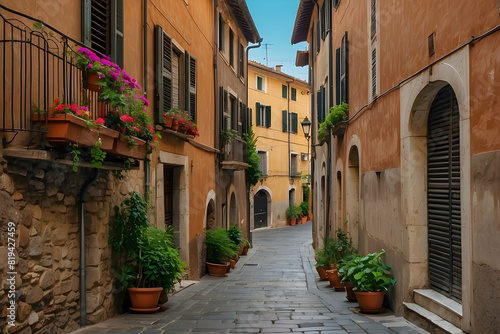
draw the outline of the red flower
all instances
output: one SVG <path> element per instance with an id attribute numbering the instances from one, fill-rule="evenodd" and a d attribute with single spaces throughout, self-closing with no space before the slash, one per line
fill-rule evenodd
<path id="1" fill-rule="evenodd" d="M 102 118 L 98 118 L 95 122 L 98 124 L 104 125 L 105 123 L 104 119 Z"/>

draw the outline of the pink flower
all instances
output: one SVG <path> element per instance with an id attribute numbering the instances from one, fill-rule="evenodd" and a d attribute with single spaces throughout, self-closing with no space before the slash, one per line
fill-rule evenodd
<path id="1" fill-rule="evenodd" d="M 105 77 L 106 77 L 104 73 L 99 73 L 99 78 L 101 79 L 105 79 Z"/>
<path id="2" fill-rule="evenodd" d="M 93 64 L 89 63 L 87 66 L 87 69 L 92 69 L 93 68 Z"/>
<path id="3" fill-rule="evenodd" d="M 76 104 L 72 104 L 71 107 L 71 108 L 74 112 L 78 114 L 79 110 L 77 105 Z"/>
<path id="4" fill-rule="evenodd" d="M 98 124 L 104 125 L 105 123 L 104 119 L 102 118 L 98 118 L 95 122 Z M 83 107 L 82 108 L 83 110 Z"/>
<path id="5" fill-rule="evenodd" d="M 81 110 L 86 111 L 88 111 L 88 108 L 86 106 L 82 106 L 81 109 Z"/>
<path id="6" fill-rule="evenodd" d="M 138 128 L 134 126 L 133 129 L 134 131 L 139 132 L 140 132 L 139 128 Z"/>
<path id="7" fill-rule="evenodd" d="M 122 116 L 121 115 L 120 120 L 122 120 L 124 122 L 132 122 L 135 120 L 132 117 L 126 114 Z"/>
<path id="8" fill-rule="evenodd" d="M 147 125 L 147 129 L 151 132 L 149 133 L 155 133 L 155 130 L 153 126 L 149 125 Z"/>

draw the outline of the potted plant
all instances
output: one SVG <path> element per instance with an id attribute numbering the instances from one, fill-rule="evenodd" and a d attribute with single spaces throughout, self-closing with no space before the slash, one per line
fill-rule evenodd
<path id="1" fill-rule="evenodd" d="M 249 240 L 245 238 L 242 238 L 242 242 L 243 246 L 242 255 L 247 255 L 248 252 L 251 246 Z"/>
<path id="2" fill-rule="evenodd" d="M 228 236 L 231 240 L 233 249 L 235 250 L 236 254 L 233 258 L 230 259 L 230 269 L 234 269 L 236 264 L 243 249 L 242 240 L 242 230 L 235 225 L 231 225 L 227 231 Z"/>
<path id="3" fill-rule="evenodd" d="M 300 203 L 299 207 L 301 211 L 302 217 L 302 223 L 306 223 L 308 219 L 309 207 L 309 203 L 304 201 Z"/>
<path id="4" fill-rule="evenodd" d="M 291 205 L 287 208 L 286 213 L 286 215 L 290 225 L 293 226 L 296 224 L 296 221 L 299 216 L 300 212 L 300 210 L 297 206 L 293 205 Z"/>
<path id="5" fill-rule="evenodd" d="M 353 289 L 353 284 L 347 280 L 343 280 L 344 269 L 343 269 L 346 263 L 355 258 L 358 258 L 363 256 L 357 253 L 356 253 L 345 257 L 340 260 L 337 266 L 338 273 L 341 278 L 341 281 L 345 288 L 346 294 L 346 299 L 349 301 L 357 301 L 356 296 Z"/>
<path id="6" fill-rule="evenodd" d="M 325 245 L 325 250 L 330 256 L 332 260 L 332 268 L 326 271 L 329 280 L 332 287 L 334 287 L 336 291 L 345 291 L 345 284 L 341 282 L 341 278 L 339 275 L 337 266 L 342 259 L 351 255 L 357 253 L 357 251 L 353 246 L 352 239 L 349 234 L 344 232 L 340 228 L 335 231 L 336 237 L 331 239 L 332 240 Z"/>
<path id="7" fill-rule="evenodd" d="M 320 124 L 318 131 L 318 140 L 321 142 L 325 140 L 327 132 L 330 128 L 336 127 L 341 121 L 345 120 L 348 114 L 349 106 L 344 102 L 341 104 L 330 108 L 330 113 L 326 117 L 324 122 Z"/>
<path id="8" fill-rule="evenodd" d="M 350 282 L 353 284 L 356 297 L 358 301 L 361 312 L 368 313 L 377 313 L 381 311 L 384 296 L 388 288 L 396 284 L 396 279 L 392 278 L 392 268 L 383 262 L 381 257 L 386 252 L 383 250 L 377 253 L 372 253 L 362 257 L 355 257 L 345 263 L 341 269 L 342 280 Z"/>
<path id="9" fill-rule="evenodd" d="M 186 264 L 181 260 L 178 249 L 174 247 L 173 227 L 169 226 L 162 230 L 150 225 L 147 213 L 147 204 L 143 196 L 134 192 L 130 198 L 123 201 L 120 208 L 115 206 L 115 215 L 110 232 L 109 243 L 112 248 L 121 255 L 125 262 L 118 270 L 117 279 L 121 287 L 128 290 L 132 304 L 131 310 L 139 312 L 150 312 L 158 309 L 157 305 L 162 290 L 169 291 L 173 288 L 175 283 L 181 278 Z"/>
<path id="10" fill-rule="evenodd" d="M 234 248 L 233 244 L 226 230 L 222 228 L 219 228 L 215 230 L 207 230 L 205 242 L 206 248 L 206 263 L 210 276 L 226 276 L 225 274 L 228 267 L 228 263 L 229 259 L 234 258 L 237 253 Z"/>

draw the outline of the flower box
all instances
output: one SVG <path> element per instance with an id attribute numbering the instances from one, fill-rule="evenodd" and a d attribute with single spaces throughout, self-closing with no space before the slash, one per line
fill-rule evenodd
<path id="1" fill-rule="evenodd" d="M 113 149 L 108 152 L 110 153 L 127 157 L 130 157 L 138 159 L 146 159 L 146 142 L 138 138 L 132 136 L 130 137 L 133 142 L 138 145 L 134 147 L 130 147 L 126 136 L 119 134 L 119 136 L 114 142 Z"/>
<path id="2" fill-rule="evenodd" d="M 97 73 L 90 73 L 84 70 L 83 75 L 83 87 L 88 90 L 95 92 L 102 93 L 104 87 L 100 85 L 96 82 L 99 80 L 99 74 Z"/>
<path id="3" fill-rule="evenodd" d="M 70 144 L 77 144 L 90 147 L 94 145 L 100 137 L 102 142 L 101 149 L 107 151 L 112 149 L 114 144 L 115 138 L 118 138 L 119 134 L 118 132 L 103 126 L 99 129 L 92 130 L 88 128 L 87 123 L 84 119 L 71 114 L 61 114 L 43 115 L 33 114 L 32 118 L 32 122 L 42 123 L 41 124 L 42 129 L 47 124 L 47 131 L 44 137 L 51 146 L 62 146 Z"/>

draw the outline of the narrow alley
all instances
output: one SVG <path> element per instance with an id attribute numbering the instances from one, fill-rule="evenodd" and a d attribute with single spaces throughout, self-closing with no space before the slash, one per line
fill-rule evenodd
<path id="1" fill-rule="evenodd" d="M 330 334 L 353 333 L 403 333 L 408 334 L 427 333 L 404 319 L 394 317 L 390 311 L 384 310 L 381 314 L 366 316 L 356 312 L 356 303 L 349 303 L 345 298 L 345 292 L 336 292 L 325 282 L 320 280 L 314 268 L 314 254 L 311 245 L 311 223 L 301 225 L 275 229 L 261 229 L 253 232 L 254 246 L 246 256 L 242 256 L 235 269 L 230 272 L 226 278 L 206 276 L 199 282 L 170 297 L 162 312 L 151 314 L 124 314 L 95 325 L 77 330 L 74 334 L 119 333 L 150 334 L 173 333 L 312 333 Z"/>

